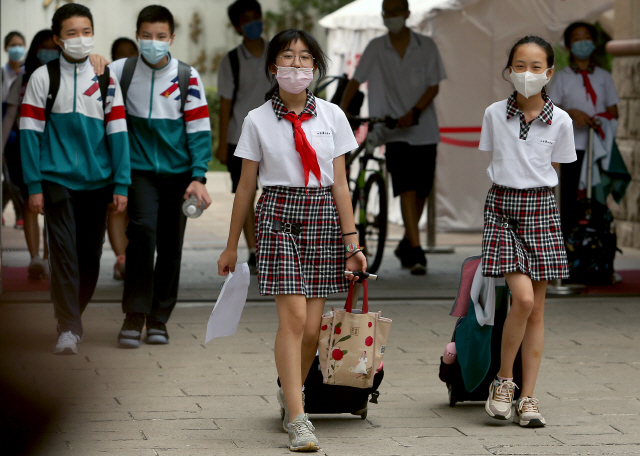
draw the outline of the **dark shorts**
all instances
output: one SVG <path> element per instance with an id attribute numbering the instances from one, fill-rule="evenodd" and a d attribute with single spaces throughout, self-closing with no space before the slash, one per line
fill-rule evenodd
<path id="1" fill-rule="evenodd" d="M 19 142 L 17 139 L 14 143 L 7 143 L 5 150 L 5 157 L 7 169 L 12 184 L 19 188 L 23 199 L 26 201 L 29 199 L 28 187 L 24 182 L 20 149 Z"/>
<path id="2" fill-rule="evenodd" d="M 417 191 L 417 198 L 426 198 L 429 194 L 433 185 L 435 171 L 437 150 L 437 144 L 419 145 L 413 145 L 403 142 L 392 142 L 386 144 L 386 162 L 387 168 L 392 178 L 392 184 L 394 196 L 398 196 L 402 193 L 409 191 Z"/>
<path id="3" fill-rule="evenodd" d="M 231 177 L 232 183 L 232 193 L 236 192 L 239 182 L 241 174 L 242 167 L 242 163 L 243 159 L 234 155 L 235 150 L 238 145 L 228 144 L 227 167 Z"/>

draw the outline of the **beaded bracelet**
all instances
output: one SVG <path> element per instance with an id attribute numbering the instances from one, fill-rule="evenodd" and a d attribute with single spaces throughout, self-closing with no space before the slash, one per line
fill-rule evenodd
<path id="1" fill-rule="evenodd" d="M 351 258 L 357 254 L 357 253 L 362 252 L 360 249 L 355 250 L 353 253 L 351 253 L 353 254 L 345 258 L 347 260 Z"/>
<path id="2" fill-rule="evenodd" d="M 356 235 L 359 233 L 355 232 L 352 232 L 348 233 L 342 234 L 342 238 L 343 237 L 350 235 Z"/>

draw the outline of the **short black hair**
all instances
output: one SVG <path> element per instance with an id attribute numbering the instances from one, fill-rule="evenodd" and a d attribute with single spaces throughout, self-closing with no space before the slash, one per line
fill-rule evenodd
<path id="1" fill-rule="evenodd" d="M 405 10 L 409 10 L 409 5 L 408 0 L 400 0 L 400 1 L 403 5 L 405 9 Z M 383 5 L 385 0 L 382 0 L 384 1 L 383 2 L 382 1 Z"/>
<path id="2" fill-rule="evenodd" d="M 4 41 L 4 47 L 7 47 L 9 43 L 14 37 L 18 37 L 21 38 L 26 44 L 26 41 L 24 37 L 21 32 L 15 31 L 11 31 L 5 36 Z"/>
<path id="3" fill-rule="evenodd" d="M 111 49 L 111 57 L 112 61 L 113 61 L 117 60 L 115 56 L 119 47 L 123 44 L 129 44 L 133 46 L 137 51 L 138 49 L 136 42 L 129 38 L 125 37 L 122 37 L 117 39 L 113 42 Z"/>
<path id="4" fill-rule="evenodd" d="M 151 5 L 142 9 L 139 14 L 137 20 L 136 29 L 139 33 L 142 24 L 146 22 L 151 23 L 155 23 L 160 22 L 168 24 L 172 35 L 174 34 L 175 26 L 174 18 L 171 12 L 166 7 L 159 5 Z"/>
<path id="5" fill-rule="evenodd" d="M 574 22 L 567 27 L 564 32 L 564 43 L 566 48 L 570 50 L 571 46 L 571 36 L 574 30 L 581 27 L 585 27 L 591 36 L 592 40 L 595 43 L 598 37 L 598 33 L 596 28 L 594 25 L 584 22 Z"/>
<path id="6" fill-rule="evenodd" d="M 261 5 L 255 0 L 237 0 L 230 5 L 227 10 L 228 16 L 233 26 L 236 27 L 239 25 L 240 16 L 245 12 L 250 11 L 256 11 L 261 17 L 262 15 Z"/>
<path id="7" fill-rule="evenodd" d="M 63 21 L 73 17 L 85 17 L 90 20 L 92 29 L 94 29 L 94 24 L 91 10 L 85 6 L 75 3 L 68 3 L 57 9 L 53 16 L 51 30 L 55 36 L 60 36 Z"/>
<path id="8" fill-rule="evenodd" d="M 303 30 L 295 29 L 288 29 L 280 32 L 272 38 L 268 46 L 265 70 L 267 78 L 273 80 L 274 78 L 271 72 L 271 66 L 276 64 L 276 60 L 279 53 L 286 48 L 291 43 L 300 40 L 307 45 L 310 53 L 313 56 L 315 65 L 319 74 L 319 79 L 322 79 L 326 74 L 328 67 L 328 60 L 326 55 L 317 41 L 311 34 Z M 279 87 L 276 81 L 273 87 L 269 90 L 265 96 L 265 101 L 268 101 Z"/>

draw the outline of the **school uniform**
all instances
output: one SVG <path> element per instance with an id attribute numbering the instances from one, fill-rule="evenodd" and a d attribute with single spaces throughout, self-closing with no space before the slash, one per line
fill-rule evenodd
<path id="1" fill-rule="evenodd" d="M 235 193 L 241 174 L 242 159 L 234 155 L 242 129 L 242 123 L 249 111 L 258 107 L 264 103 L 265 94 L 271 89 L 272 83 L 265 73 L 265 67 L 267 48 L 266 44 L 263 54 L 257 58 L 242 44 L 230 52 L 237 52 L 238 58 L 238 87 L 236 88 L 229 54 L 225 55 L 221 61 L 218 73 L 218 93 L 220 97 L 233 101 L 232 111 L 229 121 L 227 134 L 228 152 L 227 166 L 232 180 L 232 192 Z"/>
<path id="2" fill-rule="evenodd" d="M 568 163 L 576 160 L 571 118 L 566 112 L 553 105 L 549 97 L 543 94 L 545 104 L 541 113 L 532 121 L 527 123 L 517 104 L 515 91 L 508 99 L 493 104 L 486 109 L 483 121 L 479 150 L 494 152 L 487 173 L 493 183 L 486 200 L 484 211 L 484 227 L 482 251 L 482 272 L 484 276 L 501 277 L 507 273 L 519 271 L 537 281 L 568 277 L 568 269 L 558 210 L 552 189 L 558 182 L 557 174 L 552 166 L 552 162 Z"/>
<path id="3" fill-rule="evenodd" d="M 552 79 L 549 95 L 552 100 L 566 110 L 577 109 L 584 112 L 591 117 L 606 112 L 606 108 L 616 105 L 620 102 L 611 74 L 607 71 L 592 64 L 584 71 L 579 70 L 573 62 L 571 65 L 556 73 Z M 573 128 L 577 159 L 574 163 L 561 165 L 561 215 L 565 236 L 569 234 L 575 223 L 575 217 L 580 214 L 575 213 L 575 203 L 578 198 L 578 191 L 581 169 L 588 143 L 588 126 L 579 127 L 574 124 Z M 594 97 L 588 92 L 592 92 Z"/>
<path id="4" fill-rule="evenodd" d="M 187 219 L 181 210 L 185 191 L 194 178 L 205 176 L 211 156 L 211 138 L 209 113 L 203 85 L 198 72 L 192 66 L 184 112 L 180 110 L 181 96 L 178 81 L 178 61 L 169 55 L 169 63 L 160 69 L 151 68 L 139 55 L 125 102 L 131 149 L 132 184 L 130 190 L 128 209 L 129 221 L 127 229 L 126 271 L 122 305 L 124 313 L 144 313 L 148 321 L 166 323 L 177 301 L 183 242 Z M 109 66 L 118 77 L 122 75 L 126 59 L 120 59 Z"/>
<path id="5" fill-rule="evenodd" d="M 47 65 L 40 67 L 30 77 L 21 108 L 20 127 L 20 142 L 23 176 L 29 195 L 43 194 L 45 219 L 50 252 L 51 280 L 51 294 L 60 333 L 70 331 L 81 338 L 83 334 L 81 315 L 91 298 L 98 279 L 108 204 L 115 194 L 126 196 L 130 182 L 129 143 L 122 96 L 116 75 L 111 74 L 104 106 L 94 69 L 88 59 L 78 63 L 70 63 L 61 53 L 60 62 L 60 86 L 48 120 L 45 120 L 45 110 L 50 83 Z"/>
<path id="6" fill-rule="evenodd" d="M 374 39 L 368 44 L 359 61 L 353 78 L 361 83 L 368 82 L 368 94 L 369 114 L 374 117 L 385 117 L 400 118 L 412 109 L 429 87 L 439 84 L 446 76 L 441 57 L 435 42 L 430 37 L 411 32 L 409 43 L 402 59 L 394 48 L 388 34 Z M 434 103 L 431 103 L 420 115 L 418 125 L 405 128 L 388 129 L 380 126 L 376 127 L 384 129 L 385 152 L 387 168 L 392 175 L 393 192 L 395 196 L 410 190 L 416 190 L 420 199 L 428 196 L 433 182 L 436 162 L 437 144 L 440 140 L 439 129 Z"/>
<path id="7" fill-rule="evenodd" d="M 297 151 L 294 125 L 285 118 L 289 112 L 276 92 L 270 100 L 249 113 L 245 119 L 235 155 L 259 163 L 259 178 L 263 191 L 256 208 L 256 252 L 259 287 L 261 295 L 302 294 L 308 298 L 325 297 L 329 294 L 346 291 L 349 283 L 344 277 L 344 247 L 337 210 L 331 192 L 334 177 L 333 160 L 358 146 L 345 114 L 335 105 L 315 97 L 307 90 L 307 103 L 301 115 L 309 118 L 300 125 L 316 155 L 318 175 L 306 171 L 301 154 Z"/>

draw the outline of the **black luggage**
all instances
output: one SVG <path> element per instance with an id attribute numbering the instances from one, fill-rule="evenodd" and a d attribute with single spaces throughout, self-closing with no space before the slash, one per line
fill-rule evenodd
<path id="1" fill-rule="evenodd" d="M 501 342 L 502 338 L 503 326 L 508 310 L 508 297 L 505 299 L 496 299 L 494 324 L 491 335 L 491 360 L 490 367 L 484 379 L 477 388 L 472 391 L 467 391 L 464 384 L 462 376 L 461 367 L 457 359 L 451 364 L 445 364 L 442 356 L 441 359 L 439 377 L 447 386 L 449 398 L 449 404 L 452 408 L 457 402 L 474 401 L 486 401 L 489 394 L 489 385 L 494 379 L 500 367 Z M 514 363 L 513 371 L 514 377 L 514 382 L 520 387 L 522 384 L 522 366 L 520 352 L 519 350 Z M 465 317 L 461 317 L 457 320 L 451 341 L 455 342 L 456 336 L 456 332 L 460 324 Z M 518 398 L 520 394 L 519 389 L 516 389 L 514 393 L 514 399 Z"/>
<path id="2" fill-rule="evenodd" d="M 369 388 L 358 388 L 346 386 L 324 384 L 318 356 L 316 356 L 304 384 L 305 400 L 305 413 L 312 414 L 336 414 L 347 413 L 360 416 L 362 420 L 366 419 L 368 402 L 376 403 L 379 395 L 378 388 L 384 376 L 384 368 L 380 369 L 374 376 L 373 386 Z M 285 410 L 281 408 L 281 418 L 284 419 Z M 281 381 L 278 377 L 278 387 Z"/>

